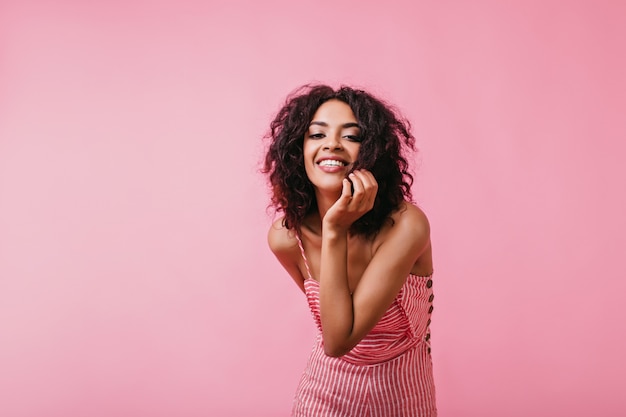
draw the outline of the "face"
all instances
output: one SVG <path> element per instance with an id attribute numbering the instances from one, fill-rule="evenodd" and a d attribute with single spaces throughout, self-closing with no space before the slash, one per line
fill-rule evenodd
<path id="1" fill-rule="evenodd" d="M 318 191 L 341 192 L 343 180 L 351 170 L 359 152 L 361 139 L 361 131 L 353 112 L 349 105 L 339 100 L 329 100 L 321 105 L 314 115 L 308 129 L 305 133 L 303 148 L 305 168 L 308 177 Z"/>

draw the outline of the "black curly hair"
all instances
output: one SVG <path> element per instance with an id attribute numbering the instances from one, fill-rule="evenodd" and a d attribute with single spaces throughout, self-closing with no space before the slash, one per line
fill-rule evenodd
<path id="1" fill-rule="evenodd" d="M 350 228 L 350 233 L 370 237 L 376 235 L 386 221 L 391 221 L 390 215 L 399 208 L 404 200 L 412 200 L 411 188 L 414 178 L 409 172 L 407 153 L 415 150 L 415 140 L 411 132 L 410 123 L 397 112 L 392 106 L 364 91 L 347 86 L 342 86 L 336 90 L 326 85 L 308 85 L 300 87 L 290 94 L 270 125 L 270 129 L 266 136 L 270 142 L 266 152 L 262 170 L 268 177 L 271 194 L 270 206 L 278 212 L 284 212 L 283 224 L 286 228 L 299 230 L 306 215 L 317 209 L 314 188 L 307 176 L 303 161 L 303 146 L 304 136 L 317 109 L 325 102 L 332 99 L 340 100 L 350 106 L 361 129 L 361 145 L 354 169 L 368 169 L 378 181 L 378 190 L 373 209 L 357 220 Z"/>

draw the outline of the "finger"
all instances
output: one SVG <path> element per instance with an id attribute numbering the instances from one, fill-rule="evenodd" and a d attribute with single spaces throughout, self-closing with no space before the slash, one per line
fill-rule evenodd
<path id="1" fill-rule="evenodd" d="M 361 179 L 355 171 L 349 175 L 354 190 L 352 194 L 352 202 L 358 203 L 362 200 L 365 193 L 365 188 L 363 183 Z"/>
<path id="2" fill-rule="evenodd" d="M 372 173 L 363 169 L 356 173 L 363 186 L 364 194 L 363 192 L 362 205 L 372 207 L 375 200 L 377 192 L 378 185 Z"/>
<path id="3" fill-rule="evenodd" d="M 355 171 L 363 183 L 365 188 L 369 189 L 373 187 L 377 187 L 377 182 L 374 176 L 370 171 L 364 170 L 357 170 L 359 171 Z"/>
<path id="4" fill-rule="evenodd" d="M 351 191 L 352 186 L 351 182 L 348 179 L 344 178 L 342 182 L 342 192 L 340 198 L 341 199 L 346 200 L 344 201 L 349 202 L 352 196 L 352 189 Z"/>

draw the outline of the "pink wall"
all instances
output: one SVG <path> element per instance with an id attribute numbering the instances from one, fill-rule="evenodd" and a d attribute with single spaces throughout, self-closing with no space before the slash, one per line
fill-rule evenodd
<path id="1" fill-rule="evenodd" d="M 265 235 L 269 223 L 263 179 L 256 172 L 262 149 L 260 138 L 285 94 L 301 83 L 314 80 L 362 85 L 396 103 L 413 122 L 422 149 L 416 196 L 431 218 L 436 262 L 436 303 L 433 348 L 440 414 L 444 417 L 505 416 L 616 416 L 626 414 L 626 362 L 624 254 L 626 235 L 623 155 L 626 151 L 625 3 L 617 1 L 397 1 L 393 2 L 298 1 L 127 1 L 108 2 L 4 0 L 0 7 L 0 414 L 7 417 L 212 416 L 286 416 L 315 331 L 303 298 L 266 248 Z"/>

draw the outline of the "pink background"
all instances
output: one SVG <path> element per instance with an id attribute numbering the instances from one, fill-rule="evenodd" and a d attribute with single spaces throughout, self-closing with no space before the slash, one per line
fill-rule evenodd
<path id="1" fill-rule="evenodd" d="M 306 81 L 363 86 L 395 103 L 413 123 L 421 150 L 415 195 L 431 219 L 436 267 L 433 351 L 440 416 L 621 416 L 626 414 L 625 254 L 626 51 L 626 3 L 619 1 L 225 1 L 33 1 L 0 1 L 0 415 L 4 417 L 145 416 L 284 416 L 289 414 L 292 397 L 312 343 L 314 328 L 303 297 L 268 251 L 265 240 L 270 218 L 263 178 L 257 173 L 267 124 L 287 93 Z"/>

